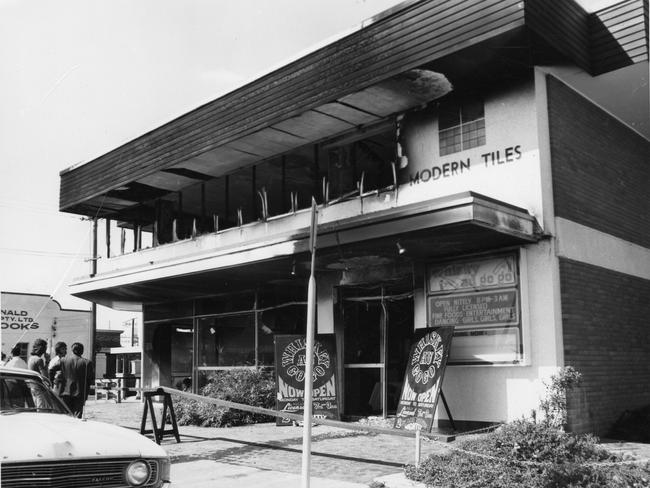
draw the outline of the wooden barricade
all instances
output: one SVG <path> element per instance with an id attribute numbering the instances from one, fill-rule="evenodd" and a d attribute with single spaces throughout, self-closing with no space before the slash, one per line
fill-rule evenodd
<path id="1" fill-rule="evenodd" d="M 170 393 L 164 391 L 162 388 L 152 391 L 147 391 L 143 392 L 145 400 L 140 432 L 143 436 L 153 433 L 156 444 L 160 444 L 165 434 L 173 434 L 178 444 L 181 442 L 178 430 L 176 418 L 172 402 Z M 156 418 L 153 403 L 153 397 L 163 396 L 163 408 L 161 421 L 159 427 Z M 148 411 L 151 415 L 152 429 L 146 429 L 147 417 Z M 165 429 L 165 425 L 168 412 L 171 420 L 171 429 Z"/>

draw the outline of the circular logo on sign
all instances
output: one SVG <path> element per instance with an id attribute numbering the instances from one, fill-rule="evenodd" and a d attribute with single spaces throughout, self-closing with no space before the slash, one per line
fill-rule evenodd
<path id="1" fill-rule="evenodd" d="M 417 393 L 422 393 L 426 391 L 433 385 L 442 362 L 444 350 L 443 346 L 442 339 L 437 332 L 430 332 L 421 339 L 414 348 L 409 366 L 408 375 L 409 386 Z"/>
<path id="2" fill-rule="evenodd" d="M 306 358 L 306 340 L 302 338 L 293 341 L 284 347 L 281 356 L 279 373 L 284 381 L 295 388 L 304 389 Z M 320 342 L 315 341 L 314 345 L 313 384 L 314 389 L 321 387 L 331 378 L 334 373 L 332 363 L 329 352 Z"/>

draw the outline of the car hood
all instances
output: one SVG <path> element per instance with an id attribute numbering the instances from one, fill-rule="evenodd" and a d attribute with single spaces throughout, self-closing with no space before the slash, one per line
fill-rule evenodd
<path id="1" fill-rule="evenodd" d="M 0 415 L 0 431 L 4 440 L 0 445 L 0 462 L 42 461 L 79 458 L 134 457 L 167 457 L 165 451 L 151 440 L 134 431 L 100 422 L 82 420 L 67 415 L 44 413 L 21 412 L 20 413 Z"/>

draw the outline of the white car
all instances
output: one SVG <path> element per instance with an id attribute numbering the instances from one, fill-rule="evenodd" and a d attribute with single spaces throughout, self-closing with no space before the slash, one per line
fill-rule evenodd
<path id="1" fill-rule="evenodd" d="M 58 397 L 45 385 L 39 375 L 27 370 L 0 367 L 0 432 L 2 436 L 0 443 L 0 486 L 7 488 L 27 487 L 32 488 L 50 487 L 73 488 L 118 488 L 126 487 L 165 488 L 170 486 L 170 460 L 165 451 L 151 440 L 135 432 L 105 423 L 78 419 L 73 416 Z"/>

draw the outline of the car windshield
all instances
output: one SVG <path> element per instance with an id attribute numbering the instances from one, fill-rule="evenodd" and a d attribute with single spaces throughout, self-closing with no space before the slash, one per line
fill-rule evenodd
<path id="1" fill-rule="evenodd" d="M 0 412 L 2 415 L 28 411 L 43 412 L 49 412 L 61 414 L 69 414 L 62 403 L 42 382 L 37 379 L 28 377 L 7 375 L 0 375 Z"/>

